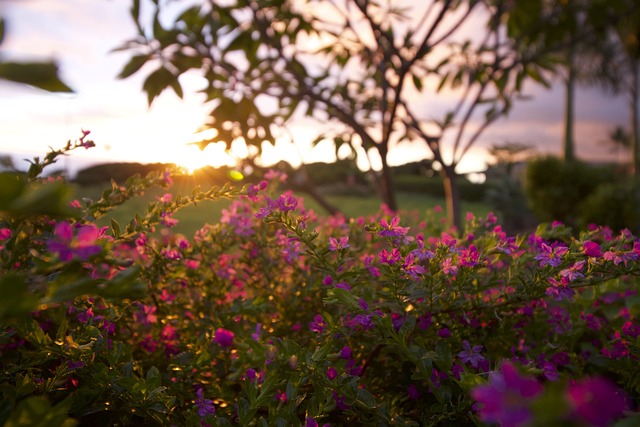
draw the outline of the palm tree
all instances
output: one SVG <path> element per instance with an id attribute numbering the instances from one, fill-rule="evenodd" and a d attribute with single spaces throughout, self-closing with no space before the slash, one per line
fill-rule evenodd
<path id="1" fill-rule="evenodd" d="M 640 34 L 640 4 L 635 0 L 618 0 L 608 3 L 608 8 L 593 12 L 591 18 L 597 22 L 604 36 L 599 39 L 603 42 L 598 49 L 599 54 L 596 63 L 596 69 L 592 69 L 585 79 L 590 84 L 601 87 L 615 95 L 626 95 L 628 100 L 630 116 L 630 127 L 629 144 L 632 154 L 632 166 L 633 174 L 636 178 L 640 177 Z M 614 131 L 611 137 L 623 137 L 619 132 Z"/>

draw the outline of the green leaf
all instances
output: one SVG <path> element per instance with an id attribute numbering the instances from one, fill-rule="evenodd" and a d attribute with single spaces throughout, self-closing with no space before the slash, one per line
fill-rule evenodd
<path id="1" fill-rule="evenodd" d="M 414 86 L 418 91 L 422 91 L 423 87 L 423 85 L 422 80 L 418 76 L 414 74 L 412 77 Z"/>
<path id="2" fill-rule="evenodd" d="M 174 85 L 177 80 L 175 76 L 170 71 L 163 67 L 161 67 L 148 76 L 143 85 L 143 91 L 147 93 L 148 99 L 148 104 L 150 107 L 155 98 L 161 94 L 167 87 L 172 86 L 176 90 Z"/>
<path id="3" fill-rule="evenodd" d="M 6 210 L 13 213 L 24 214 L 64 216 L 73 216 L 74 212 L 69 206 L 72 190 L 65 182 L 57 182 L 36 185 L 26 190 L 9 205 L 5 206 L 0 205 L 0 209 Z"/>
<path id="4" fill-rule="evenodd" d="M 116 239 L 119 238 L 121 231 L 121 230 L 120 226 L 116 220 L 112 218 L 110 222 L 111 227 L 113 234 L 113 235 Z"/>
<path id="5" fill-rule="evenodd" d="M 27 63 L 4 62 L 0 64 L 0 79 L 5 79 L 17 83 L 21 83 L 29 85 L 51 92 L 64 92 L 69 93 L 74 91 L 71 88 L 61 81 L 58 75 L 58 67 L 56 63 L 52 62 L 35 63 L 37 62 Z"/>
<path id="6" fill-rule="evenodd" d="M 145 63 L 150 59 L 150 55 L 134 55 L 131 59 L 124 67 L 120 73 L 117 77 L 119 79 L 124 79 L 130 76 L 140 70 Z"/>
<path id="7" fill-rule="evenodd" d="M 8 210 L 13 201 L 17 199 L 24 190 L 26 186 L 26 181 L 23 175 L 16 173 L 0 173 L 0 211 L 4 211 Z"/>
<path id="8" fill-rule="evenodd" d="M 4 427 L 72 427 L 78 424 L 76 421 L 68 417 L 66 413 L 70 410 L 71 404 L 71 400 L 65 400 L 52 407 L 46 398 L 37 396 L 33 396 L 20 402 L 4 425 Z"/>
<path id="9" fill-rule="evenodd" d="M 377 403 L 373 395 L 363 388 L 359 388 L 357 394 L 357 402 L 363 406 L 368 409 L 372 409 L 376 407 Z"/>
<path id="10" fill-rule="evenodd" d="M 29 291 L 27 282 L 25 277 L 15 272 L 9 272 L 0 278 L 0 295 L 3 295 L 0 299 L 0 319 L 5 319 L 10 317 L 27 315 L 36 309 L 38 304 L 38 298 Z"/>

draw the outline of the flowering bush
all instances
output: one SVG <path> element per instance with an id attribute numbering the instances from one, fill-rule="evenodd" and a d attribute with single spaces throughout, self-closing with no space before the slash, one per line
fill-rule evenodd
<path id="1" fill-rule="evenodd" d="M 291 193 L 278 194 L 279 175 L 272 173 L 266 181 L 240 189 L 222 187 L 175 197 L 162 197 L 128 224 L 98 228 L 94 221 L 113 207 L 155 185 L 170 186 L 171 174 L 153 174 L 113 185 L 99 200 L 70 201 L 65 183 L 38 178 L 43 167 L 59 155 L 88 143 L 83 140 L 35 164 L 36 174 L 0 176 L 0 224 L 0 420 L 8 426 L 133 425 L 284 425 L 299 426 L 396 425 L 400 426 L 497 424 L 504 426 L 539 425 L 632 425 L 640 421 L 636 411 L 640 391 L 638 266 L 640 239 L 626 231 L 615 235 L 606 227 L 594 226 L 578 234 L 558 223 L 541 225 L 534 235 L 506 236 L 493 215 L 481 219 L 468 214 L 466 228 L 456 233 L 416 214 L 382 211 L 367 218 L 319 217 Z M 207 224 L 191 237 L 171 232 L 176 209 L 202 200 L 234 197 L 218 224 Z"/>

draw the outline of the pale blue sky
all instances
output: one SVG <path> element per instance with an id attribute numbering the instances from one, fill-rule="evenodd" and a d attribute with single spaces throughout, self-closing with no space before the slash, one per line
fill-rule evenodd
<path id="1" fill-rule="evenodd" d="M 201 100 L 194 93 L 199 81 L 182 81 L 188 87 L 182 102 L 171 92 L 164 93 L 149 110 L 142 91 L 142 75 L 121 81 L 115 79 L 127 59 L 127 53 L 108 53 L 112 49 L 136 33 L 128 15 L 129 0 L 0 0 L 0 14 L 8 20 L 8 34 L 0 52 L 6 59 L 55 59 L 59 62 L 63 79 L 77 91 L 72 95 L 50 94 L 31 88 L 0 81 L 0 153 L 9 151 L 44 152 L 48 146 L 61 146 L 68 140 L 79 137 L 81 128 L 90 130 L 98 148 L 79 154 L 84 157 L 101 161 L 108 159 L 146 162 L 175 161 L 195 166 L 230 162 L 220 147 L 212 147 L 201 153 L 185 144 L 198 139 L 193 132 L 205 121 L 206 109 L 201 106 Z M 531 91 L 534 100 L 518 102 L 510 116 L 491 126 L 460 167 L 460 172 L 482 169 L 487 159 L 484 149 L 495 143 L 514 141 L 535 145 L 538 152 L 559 152 L 562 138 L 563 87 L 557 86 L 551 90 L 535 87 Z M 609 131 L 617 124 L 627 124 L 628 114 L 624 99 L 608 97 L 596 90 L 579 89 L 576 105 L 576 125 L 577 153 L 579 157 L 592 160 L 616 159 L 605 142 Z M 265 151 L 269 161 L 276 161 L 280 156 L 296 164 L 301 158 L 306 162 L 332 159 L 332 150 L 322 145 L 312 152 L 308 147 L 308 142 L 314 138 L 315 128 L 307 123 L 302 123 L 292 129 L 299 143 L 301 153 L 285 144 L 279 144 L 278 149 Z M 389 163 L 398 164 L 423 158 L 428 154 L 420 144 L 407 144 L 392 151 Z M 242 149 L 236 148 L 236 153 L 242 156 Z"/>

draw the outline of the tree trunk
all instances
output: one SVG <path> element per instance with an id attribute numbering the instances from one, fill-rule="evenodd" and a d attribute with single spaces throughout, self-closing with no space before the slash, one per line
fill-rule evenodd
<path id="1" fill-rule="evenodd" d="M 453 165 L 442 165 L 441 174 L 443 179 L 445 195 L 445 200 L 448 226 L 455 227 L 458 231 L 462 231 L 461 202 L 458 180 L 457 181 L 458 176 Z"/>
<path id="2" fill-rule="evenodd" d="M 395 191 L 393 187 L 393 181 L 391 171 L 388 165 L 386 157 L 387 151 L 383 149 L 379 149 L 379 153 L 381 157 L 382 166 L 381 175 L 379 182 L 380 186 L 380 192 L 383 203 L 385 203 L 389 209 L 393 211 L 397 211 L 398 209 L 397 203 L 395 195 Z"/>
<path id="3" fill-rule="evenodd" d="M 344 213 L 332 204 L 323 196 L 317 191 L 313 185 L 304 185 L 296 188 L 306 193 L 311 197 L 324 209 L 331 215 L 336 215 L 340 214 L 344 215 Z"/>
<path id="4" fill-rule="evenodd" d="M 631 99 L 630 103 L 631 123 L 631 137 L 633 161 L 632 163 L 633 175 L 636 180 L 640 179 L 640 104 L 640 61 L 634 61 L 631 68 L 632 74 L 632 83 L 630 89 L 630 93 Z"/>
<path id="5" fill-rule="evenodd" d="M 573 131 L 574 109 L 574 96 L 576 73 L 574 62 L 574 50 L 573 43 L 571 43 L 569 48 L 568 57 L 568 74 L 565 83 L 565 88 L 566 92 L 565 99 L 565 118 L 564 141 L 564 160 L 567 162 L 571 162 L 575 161 L 575 152 Z"/>

